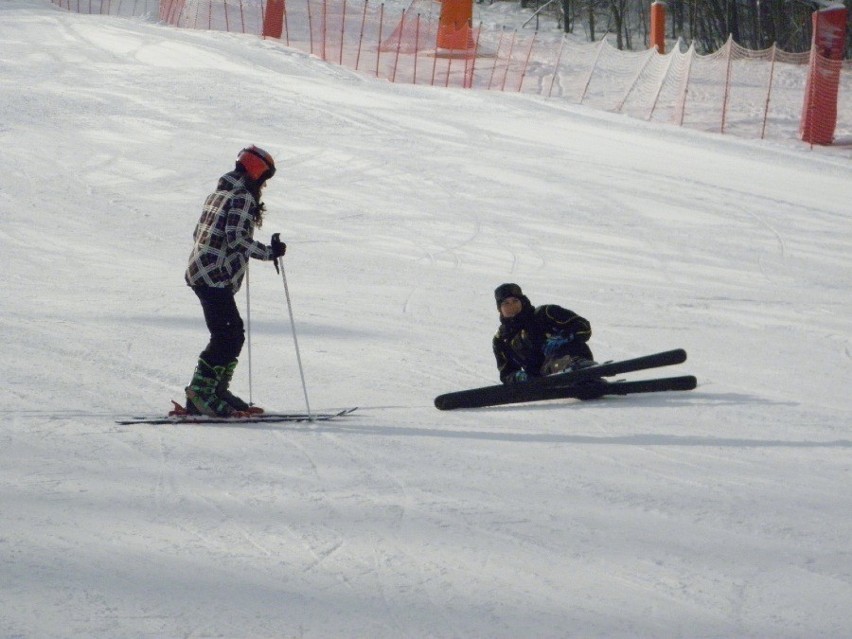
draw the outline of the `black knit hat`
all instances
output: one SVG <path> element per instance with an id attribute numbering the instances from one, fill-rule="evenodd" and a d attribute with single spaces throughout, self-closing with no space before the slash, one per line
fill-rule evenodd
<path id="1" fill-rule="evenodd" d="M 497 307 L 499 308 L 504 300 L 511 297 L 522 299 L 523 295 L 522 289 L 519 285 L 512 283 L 504 283 L 497 287 L 494 292 Z"/>

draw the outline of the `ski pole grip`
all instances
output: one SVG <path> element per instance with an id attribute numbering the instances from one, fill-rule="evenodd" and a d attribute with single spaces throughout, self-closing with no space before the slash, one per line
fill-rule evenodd
<path id="1" fill-rule="evenodd" d="M 280 241 L 280 233 L 274 233 L 272 236 L 271 244 L 274 248 Z M 275 257 L 273 261 L 277 273 L 280 274 L 280 271 L 278 262 L 279 258 Z"/>

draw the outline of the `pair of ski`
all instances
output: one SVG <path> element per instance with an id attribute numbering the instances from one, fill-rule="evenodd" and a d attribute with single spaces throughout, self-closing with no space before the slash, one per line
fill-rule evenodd
<path id="1" fill-rule="evenodd" d="M 234 417 L 211 417 L 200 415 L 192 415 L 185 412 L 173 411 L 167 416 L 135 416 L 116 420 L 116 423 L 124 425 L 141 424 L 163 425 L 168 424 L 241 424 L 250 423 L 255 424 L 293 422 L 322 422 L 345 416 L 354 412 L 357 408 L 349 408 L 335 412 L 303 413 L 281 413 L 273 412 L 255 413 Z"/>
<path id="2" fill-rule="evenodd" d="M 434 401 L 436 408 L 443 410 L 484 407 L 563 398 L 593 399 L 608 395 L 622 395 L 668 391 L 683 391 L 695 389 L 697 382 L 695 376 L 681 376 L 633 381 L 607 381 L 602 378 L 625 373 L 683 363 L 688 358 L 684 349 L 676 349 L 625 360 L 607 362 L 580 369 L 515 384 L 489 386 L 439 395 Z"/>

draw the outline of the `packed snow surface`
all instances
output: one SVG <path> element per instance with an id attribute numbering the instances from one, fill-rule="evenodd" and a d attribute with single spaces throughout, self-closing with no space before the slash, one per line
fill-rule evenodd
<path id="1" fill-rule="evenodd" d="M 813 149 L 798 142 L 748 141 L 644 122 L 535 97 L 395 85 L 366 78 L 256 37 L 177 30 L 147 20 L 77 15 L 38 0 L 0 2 L 0 206 L 2 386 L 0 390 L 0 637 L 311 637 L 835 638 L 852 635 L 852 302 L 852 155 L 848 146 Z M 258 240 L 280 231 L 287 244 L 286 275 L 311 406 L 315 410 L 360 406 L 349 418 L 327 423 L 200 426 L 119 426 L 120 415 L 163 413 L 182 394 L 207 335 L 197 301 L 181 279 L 202 200 L 250 142 L 272 151 L 281 168 L 264 193 L 268 209 Z M 605 361 L 683 346 L 690 359 L 678 368 L 630 375 L 695 374 L 696 391 L 439 413 L 431 404 L 435 394 L 498 381 L 489 342 L 498 321 L 492 290 L 504 281 L 518 282 L 535 304 L 560 303 L 592 320 L 595 358 Z M 251 326 L 251 377 L 245 349 L 234 387 L 272 411 L 306 409 L 282 281 L 269 263 L 255 262 L 238 301 Z"/>

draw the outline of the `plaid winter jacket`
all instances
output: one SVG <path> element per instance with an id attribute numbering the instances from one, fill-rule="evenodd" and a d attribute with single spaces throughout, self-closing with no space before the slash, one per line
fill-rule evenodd
<path id="1" fill-rule="evenodd" d="M 207 197 L 203 207 L 203 211 L 194 231 L 194 243 L 184 281 L 191 287 L 204 286 L 221 288 L 230 287 L 235 294 L 240 288 L 250 257 L 262 260 L 273 260 L 271 248 L 253 239 L 256 214 L 258 203 L 246 185 L 244 176 L 237 172 L 231 172 L 221 177 L 216 190 Z"/>

